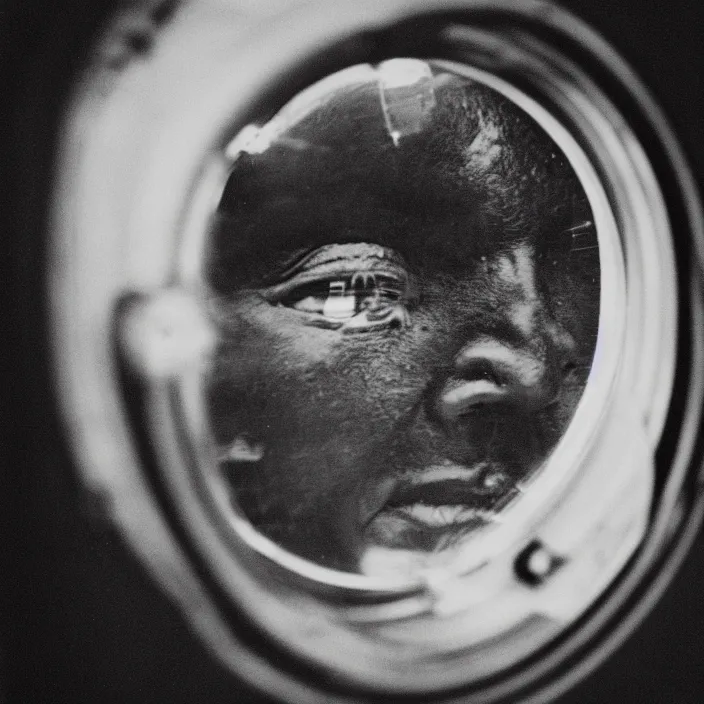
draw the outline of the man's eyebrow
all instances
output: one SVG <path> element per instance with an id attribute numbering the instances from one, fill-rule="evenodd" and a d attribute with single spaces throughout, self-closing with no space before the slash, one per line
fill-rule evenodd
<path id="1" fill-rule="evenodd" d="M 327 267 L 338 262 L 346 262 L 355 261 L 360 268 L 370 267 L 370 262 L 389 261 L 407 268 L 406 262 L 396 250 L 371 242 L 355 242 L 327 244 L 298 251 L 298 256 L 289 257 L 289 264 L 283 271 L 279 270 L 277 277 L 279 282 L 285 281 L 310 265 L 314 268 L 321 266 Z"/>

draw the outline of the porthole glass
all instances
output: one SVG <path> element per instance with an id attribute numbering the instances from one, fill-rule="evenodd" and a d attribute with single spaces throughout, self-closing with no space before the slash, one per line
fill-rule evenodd
<path id="1" fill-rule="evenodd" d="M 219 339 L 205 385 L 221 470 L 234 505 L 266 538 L 299 556 L 330 568 L 375 575 L 407 574 L 446 562 L 461 544 L 508 519 L 504 509 L 535 490 L 531 486 L 570 424 L 589 377 L 599 329 L 600 263 L 597 229 L 589 199 L 568 155 L 528 111 L 473 73 L 439 61 L 392 59 L 375 66 L 360 65 L 338 72 L 300 93 L 267 123 L 245 127 L 226 148 L 232 164 L 209 232 L 204 270 L 209 312 Z"/>

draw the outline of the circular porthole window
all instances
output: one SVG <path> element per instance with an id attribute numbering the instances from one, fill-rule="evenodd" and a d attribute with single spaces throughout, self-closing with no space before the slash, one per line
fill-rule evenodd
<path id="1" fill-rule="evenodd" d="M 107 496 L 112 519 L 218 657 L 238 674 L 282 699 L 293 701 L 517 701 L 539 692 L 544 702 L 609 651 L 654 592 L 649 586 L 675 562 L 700 518 L 689 484 L 697 471 L 692 446 L 701 407 L 699 268 L 683 266 L 702 227 L 697 200 L 666 123 L 617 57 L 575 19 L 552 5 L 465 2 L 434 8 L 400 1 L 360 7 L 305 7 L 265 23 L 205 1 L 183 5 L 154 35 L 154 47 L 144 55 L 121 51 L 119 22 L 108 32 L 68 111 L 55 203 L 52 290 L 59 385 L 85 485 Z"/>
<path id="2" fill-rule="evenodd" d="M 234 162 L 206 245 L 205 286 L 219 343 L 206 384 L 210 416 L 225 479 L 241 512 L 262 535 L 296 555 L 328 567 L 380 577 L 416 577 L 448 563 L 500 525 L 509 528 L 523 501 L 542 506 L 552 486 L 566 482 L 572 462 L 559 459 L 554 478 L 541 470 L 570 423 L 587 384 L 598 338 L 601 271 L 595 216 L 581 182 L 563 151 L 541 126 L 482 75 L 457 66 L 411 59 L 391 59 L 374 68 L 367 64 L 346 69 L 304 91 L 260 129 L 246 128 L 229 145 Z M 607 299 L 623 316 L 623 276 L 614 224 L 602 192 L 593 194 L 607 244 Z M 613 371 L 606 362 L 591 384 L 608 389 Z M 604 339 L 619 337 L 617 312 L 604 322 Z M 590 418 L 577 423 L 580 433 L 600 415 L 585 407 Z M 586 168 L 587 161 L 572 142 L 565 145 Z M 591 171 L 584 180 L 599 183 Z"/>

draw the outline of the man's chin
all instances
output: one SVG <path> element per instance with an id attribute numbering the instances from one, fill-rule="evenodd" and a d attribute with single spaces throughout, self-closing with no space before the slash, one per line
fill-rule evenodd
<path id="1" fill-rule="evenodd" d="M 462 535 L 456 535 L 454 541 L 449 541 L 444 548 L 439 548 L 433 551 L 409 547 L 405 548 L 395 548 L 379 545 L 368 545 L 361 557 L 358 569 L 361 574 L 376 579 L 388 580 L 394 582 L 418 579 L 423 573 L 450 568 L 454 563 L 458 553 L 453 547 L 457 547 L 462 541 Z"/>

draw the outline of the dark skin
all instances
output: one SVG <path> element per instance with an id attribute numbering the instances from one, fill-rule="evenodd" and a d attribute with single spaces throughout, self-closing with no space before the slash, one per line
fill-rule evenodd
<path id="1" fill-rule="evenodd" d="M 476 83 L 437 73 L 435 124 L 397 145 L 391 143 L 375 113 L 374 92 L 363 87 L 337 98 L 294 125 L 263 154 L 244 155 L 235 167 L 215 221 L 209 262 L 212 312 L 222 336 L 208 383 L 212 423 L 237 503 L 264 534 L 292 552 L 327 566 L 356 572 L 370 546 L 425 552 L 440 552 L 486 523 L 517 494 L 519 483 L 538 469 L 564 432 L 583 390 L 594 348 L 598 315 L 598 250 L 585 195 L 565 159 L 541 129 L 503 97 Z"/>

